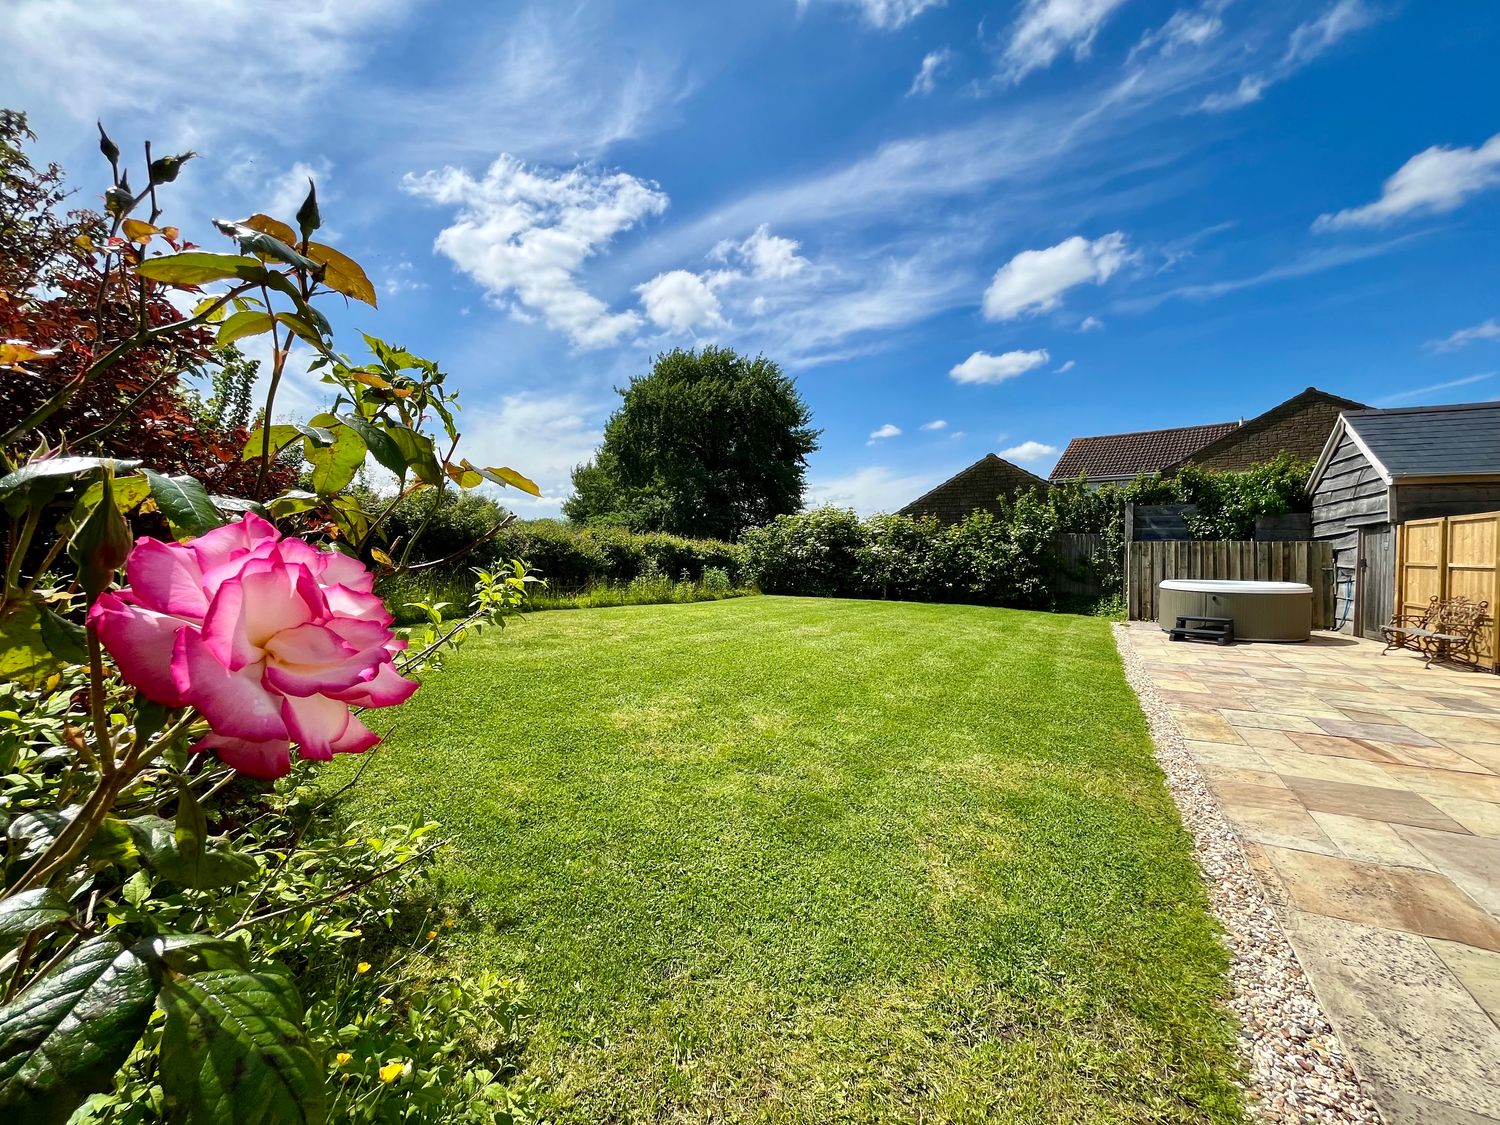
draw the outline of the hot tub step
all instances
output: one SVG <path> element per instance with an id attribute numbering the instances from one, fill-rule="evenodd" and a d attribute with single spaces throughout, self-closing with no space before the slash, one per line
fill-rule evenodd
<path id="1" fill-rule="evenodd" d="M 1234 641 L 1233 619 L 1225 617 L 1199 616 L 1188 615 L 1176 617 L 1176 626 L 1168 631 L 1171 641 L 1188 640 L 1211 640 L 1220 645 L 1228 645 Z"/>

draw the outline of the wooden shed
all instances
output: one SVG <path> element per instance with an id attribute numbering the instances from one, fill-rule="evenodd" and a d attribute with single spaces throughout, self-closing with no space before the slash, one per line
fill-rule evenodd
<path id="1" fill-rule="evenodd" d="M 1408 521 L 1490 512 L 1500 509 L 1500 403 L 1347 411 L 1336 422 L 1309 480 L 1314 538 L 1333 541 L 1335 627 L 1354 636 L 1378 637 L 1380 626 L 1389 622 L 1395 603 L 1395 525 Z"/>

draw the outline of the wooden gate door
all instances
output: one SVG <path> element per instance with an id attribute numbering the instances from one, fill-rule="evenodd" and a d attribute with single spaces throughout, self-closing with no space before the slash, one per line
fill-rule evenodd
<path id="1" fill-rule="evenodd" d="M 1358 587 L 1356 597 L 1358 612 L 1356 636 L 1379 639 L 1381 627 L 1390 623 L 1393 610 L 1395 593 L 1395 554 L 1392 528 L 1389 524 L 1362 528 L 1360 532 Z"/>

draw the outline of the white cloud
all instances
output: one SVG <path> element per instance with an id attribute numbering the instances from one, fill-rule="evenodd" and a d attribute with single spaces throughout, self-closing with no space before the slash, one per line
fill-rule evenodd
<path id="1" fill-rule="evenodd" d="M 583 164 L 563 172 L 531 167 L 503 153 L 479 180 L 454 167 L 403 177 L 402 187 L 410 193 L 457 209 L 455 221 L 439 233 L 434 248 L 484 287 L 492 300 L 502 304 L 510 301 L 539 314 L 550 327 L 563 332 L 580 348 L 609 346 L 638 327 L 640 316 L 632 311 L 611 313 L 605 303 L 583 289 L 576 276 L 584 261 L 604 249 L 615 236 L 667 207 L 667 197 L 653 184 L 622 172 L 604 172 Z"/>
<path id="2" fill-rule="evenodd" d="M 1500 183 L 1500 132 L 1477 148 L 1433 146 L 1412 157 L 1385 182 L 1379 199 L 1363 206 L 1320 216 L 1312 227 L 1318 231 L 1385 225 L 1403 216 L 1449 212 L 1461 205 L 1468 197 Z"/>
<path id="3" fill-rule="evenodd" d="M 1448 351 L 1455 350 L 1475 341 L 1484 340 L 1500 340 L 1500 319 L 1491 318 L 1480 323 L 1456 331 L 1444 339 L 1429 341 L 1427 347 L 1439 351 Z"/>
<path id="4" fill-rule="evenodd" d="M 1078 60 L 1086 57 L 1100 27 L 1125 0 L 1025 0 L 1002 59 L 1002 71 L 1009 80 L 1018 82 L 1032 71 L 1049 67 L 1060 54 L 1070 50 Z"/>
<path id="5" fill-rule="evenodd" d="M 1146 52 L 1154 51 L 1162 57 L 1168 57 L 1186 48 L 1201 48 L 1217 37 L 1224 27 L 1220 14 L 1228 0 L 1211 0 L 1198 10 L 1179 9 L 1161 27 L 1146 33 L 1132 50 L 1127 62 Z"/>
<path id="6" fill-rule="evenodd" d="M 1389 407 L 1414 400 L 1426 398 L 1433 394 L 1466 386 L 1492 379 L 1500 372 L 1490 371 L 1398 393 L 1376 400 L 1375 405 L 1381 407 Z"/>
<path id="7" fill-rule="evenodd" d="M 709 255 L 714 260 L 737 265 L 758 280 L 787 280 L 802 272 L 809 264 L 806 258 L 799 255 L 800 243 L 796 240 L 770 234 L 769 224 L 762 223 L 744 240 L 737 243 L 729 239 L 723 240 L 714 246 Z"/>
<path id="8" fill-rule="evenodd" d="M 1046 349 L 1016 350 L 997 355 L 977 351 L 950 370 L 950 376 L 957 382 L 967 384 L 994 384 L 1022 374 L 1047 363 L 1051 357 Z"/>
<path id="9" fill-rule="evenodd" d="M 496 490 L 495 497 L 506 506 L 534 515 L 555 514 L 571 489 L 571 469 L 591 457 L 603 437 L 593 418 L 602 416 L 607 407 L 570 395 L 516 394 L 503 396 L 498 402 L 481 406 L 470 405 L 462 415 L 464 434 L 459 451 L 477 465 L 512 467 L 537 482 L 543 494 L 538 500 L 511 488 Z"/>
<path id="10" fill-rule="evenodd" d="M 954 431 L 950 436 L 950 440 L 955 441 L 960 441 L 967 436 L 965 431 Z"/>
<path id="11" fill-rule="evenodd" d="M 952 61 L 954 54 L 951 49 L 945 47 L 926 54 L 915 77 L 907 93 L 907 97 L 931 94 L 935 89 L 938 76 Z"/>
<path id="12" fill-rule="evenodd" d="M 998 455 L 1004 459 L 1016 462 L 1030 463 L 1057 456 L 1060 452 L 1058 448 L 1033 440 L 1029 440 L 1001 451 Z"/>
<path id="13" fill-rule="evenodd" d="M 1298 25 L 1290 34 L 1284 54 L 1261 74 L 1244 74 L 1235 88 L 1226 92 L 1207 95 L 1199 104 L 1200 109 L 1209 112 L 1224 112 L 1259 101 L 1270 86 L 1287 78 L 1323 54 L 1346 36 L 1376 22 L 1382 16 L 1362 0 L 1337 0 L 1320 17 Z"/>
<path id="14" fill-rule="evenodd" d="M 938 419 L 922 424 L 919 428 L 924 431 L 939 431 L 947 428 L 948 424 L 946 420 Z"/>
<path id="15" fill-rule="evenodd" d="M 1260 100 L 1265 90 L 1270 84 L 1270 79 L 1256 75 L 1245 75 L 1233 90 L 1223 93 L 1216 93 L 1205 96 L 1200 104 L 1200 108 L 1209 112 L 1222 112 L 1242 107 Z"/>
<path id="16" fill-rule="evenodd" d="M 687 332 L 699 326 L 712 327 L 723 323 L 719 301 L 709 285 L 699 276 L 684 270 L 674 270 L 661 274 L 636 288 L 647 316 L 657 326 L 676 332 Z"/>
<path id="17" fill-rule="evenodd" d="M 1080 323 L 1078 327 L 1078 331 L 1085 332 L 1100 330 L 1104 329 L 1104 322 L 1097 317 L 1090 315 L 1084 318 Z"/>
<path id="18" fill-rule="evenodd" d="M 1091 241 L 1076 235 L 1048 249 L 1023 251 L 998 270 L 983 299 L 984 316 L 996 320 L 1012 319 L 1026 312 L 1043 312 L 1057 307 L 1066 289 L 1088 282 L 1103 283 L 1129 259 L 1124 233 L 1116 231 Z"/>
<path id="19" fill-rule="evenodd" d="M 901 435 L 903 431 L 898 427 L 891 423 L 887 423 L 870 433 L 868 444 L 874 444 L 875 442 L 895 437 Z"/>
<path id="20" fill-rule="evenodd" d="M 1076 361 L 1070 359 L 1055 369 L 1055 373 L 1066 373 L 1073 369 L 1076 365 Z"/>
<path id="21" fill-rule="evenodd" d="M 54 106 L 80 123 L 132 112 L 157 120 L 157 136 L 175 134 L 184 148 L 221 129 L 279 131 L 294 106 L 336 87 L 362 61 L 364 40 L 404 15 L 410 0 L 310 0 L 277 8 L 272 28 L 261 5 L 177 0 L 161 0 L 150 7 L 152 51 L 125 48 L 143 35 L 142 13 L 132 5 L 99 4 L 96 0 L 23 0 L 6 4 L 7 86 L 33 92 L 39 112 Z M 274 41 L 274 65 L 268 65 L 266 47 Z M 168 129 L 159 119 L 171 117 Z"/>
<path id="22" fill-rule="evenodd" d="M 1310 61 L 1327 50 L 1344 37 L 1373 23 L 1380 17 L 1362 0 L 1338 0 L 1323 15 L 1294 29 L 1289 38 L 1285 62 L 1294 65 Z"/>
<path id="23" fill-rule="evenodd" d="M 941 5 L 945 0 L 830 0 L 847 6 L 858 8 L 864 21 L 877 29 L 890 30 L 899 28 L 912 21 L 928 9 Z M 807 8 L 815 0 L 798 0 L 799 11 Z"/>
<path id="24" fill-rule="evenodd" d="M 914 474 L 898 475 L 886 466 L 870 466 L 830 478 L 813 477 L 809 480 L 807 507 L 827 505 L 854 509 L 860 516 L 897 510 L 929 490 L 943 478 L 932 474 Z"/>

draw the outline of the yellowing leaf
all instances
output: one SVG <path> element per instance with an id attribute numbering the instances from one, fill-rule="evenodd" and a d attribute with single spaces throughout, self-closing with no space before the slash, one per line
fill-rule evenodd
<path id="1" fill-rule="evenodd" d="M 462 464 L 456 465 L 451 462 L 446 462 L 444 466 L 446 474 L 462 488 L 467 489 L 476 487 L 484 481 L 485 477 L 465 459 Z"/>
<path id="2" fill-rule="evenodd" d="M 394 569 L 394 564 L 392 559 L 383 551 L 378 548 L 372 548 L 371 555 L 376 562 L 385 567 Z"/>
<path id="3" fill-rule="evenodd" d="M 306 255 L 326 267 L 322 283 L 337 292 L 369 304 L 373 307 L 377 306 L 376 291 L 362 268 L 355 261 L 336 249 L 320 243 L 308 242 Z"/>
<path id="4" fill-rule="evenodd" d="M 85 234 L 79 234 L 73 241 L 75 246 L 86 253 L 94 251 L 94 244 L 91 238 Z"/>
<path id="5" fill-rule="evenodd" d="M 376 374 L 360 371 L 352 371 L 347 374 L 352 380 L 367 386 L 378 389 L 390 389 L 391 385 L 386 379 Z"/>
<path id="6" fill-rule="evenodd" d="M 500 479 L 500 481 L 536 497 L 540 497 L 540 489 L 536 483 L 513 469 L 506 467 L 495 467 L 491 466 L 486 471 Z"/>
<path id="7" fill-rule="evenodd" d="M 257 213 L 242 221 L 243 225 L 273 237 L 290 246 L 295 246 L 299 240 L 298 236 L 289 225 L 262 213 Z"/>
<path id="8" fill-rule="evenodd" d="M 144 244 L 155 234 L 162 232 L 157 227 L 147 222 L 127 217 L 122 224 L 125 235 L 129 241 Z"/>
<path id="9" fill-rule="evenodd" d="M 58 354 L 58 348 L 39 349 L 18 341 L 0 341 L 0 367 L 13 366 L 32 360 L 52 358 Z"/>

